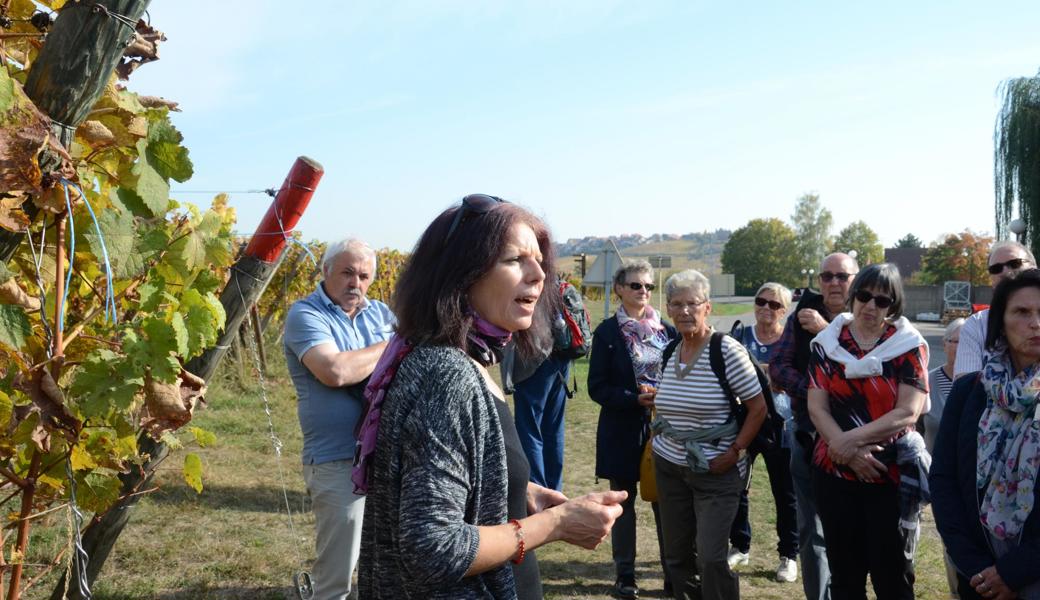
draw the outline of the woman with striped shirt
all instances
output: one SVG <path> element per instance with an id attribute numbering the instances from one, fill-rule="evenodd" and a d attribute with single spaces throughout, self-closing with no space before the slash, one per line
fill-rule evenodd
<path id="1" fill-rule="evenodd" d="M 710 285 L 706 277 L 695 270 L 688 270 L 670 276 L 665 285 L 668 313 L 681 337 L 671 345 L 671 357 L 664 363 L 661 382 L 654 400 L 658 416 L 654 423 L 653 445 L 664 543 L 665 563 L 674 586 L 675 598 L 681 600 L 693 595 L 692 573 L 700 570 L 703 598 L 739 599 L 739 581 L 727 563 L 729 529 L 736 514 L 746 475 L 746 449 L 764 420 L 766 409 L 757 376 L 746 350 L 739 342 L 727 335 L 722 339 L 721 348 L 728 382 L 734 394 L 746 402 L 748 410 L 744 425 L 738 428 L 728 398 L 711 368 L 709 344 L 714 330 L 708 322 Z"/>

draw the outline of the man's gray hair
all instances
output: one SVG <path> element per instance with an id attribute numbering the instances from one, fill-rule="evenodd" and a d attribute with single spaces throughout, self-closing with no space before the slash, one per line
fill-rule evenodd
<path id="1" fill-rule="evenodd" d="M 1006 248 L 1012 248 L 1020 250 L 1033 265 L 1037 264 L 1033 254 L 1028 247 L 1014 240 L 1003 240 L 994 243 L 991 247 L 987 259 L 987 261 L 995 255 L 997 251 Z"/>
<path id="2" fill-rule="evenodd" d="M 347 253 L 370 258 L 372 266 L 372 278 L 375 279 L 376 271 L 376 252 L 367 244 L 359 239 L 351 237 L 329 244 L 323 256 L 321 268 L 323 276 L 327 277 L 329 268 L 336 258 L 342 254 Z"/>
<path id="3" fill-rule="evenodd" d="M 645 273 L 650 275 L 651 279 L 653 278 L 653 268 L 647 260 L 641 259 L 633 259 L 627 261 L 615 271 L 613 278 L 613 286 L 622 286 L 627 283 L 627 279 L 630 274 Z"/>
<path id="4" fill-rule="evenodd" d="M 957 318 L 950 322 L 947 326 L 944 332 L 943 339 L 944 342 L 950 340 L 952 336 L 960 330 L 966 321 L 965 318 Z"/>
<path id="5" fill-rule="evenodd" d="M 665 287 L 666 301 L 670 301 L 675 293 L 685 290 L 691 290 L 694 295 L 699 297 L 704 300 L 710 300 L 710 280 L 698 271 L 693 269 L 688 269 L 671 275 L 665 282 Z"/>
<path id="6" fill-rule="evenodd" d="M 776 282 L 767 282 L 761 285 L 755 295 L 757 297 L 765 291 L 771 291 L 777 299 L 775 300 L 782 304 L 784 308 L 789 308 L 792 300 L 792 291 L 785 286 Z"/>

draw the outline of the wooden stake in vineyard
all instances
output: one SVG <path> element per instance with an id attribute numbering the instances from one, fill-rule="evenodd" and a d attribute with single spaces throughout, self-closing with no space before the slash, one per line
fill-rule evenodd
<path id="1" fill-rule="evenodd" d="M 300 157 L 296 161 L 246 249 L 230 271 L 231 275 L 219 298 L 226 314 L 225 327 L 216 344 L 188 363 L 184 369 L 206 380 L 211 378 L 254 305 L 278 269 L 290 233 L 304 212 L 324 172 L 320 163 L 306 157 Z M 137 440 L 139 452 L 150 457 L 142 467 L 120 477 L 122 482 L 121 499 L 104 514 L 96 516 L 84 532 L 82 545 L 89 557 L 86 575 L 88 582 L 93 583 L 130 518 L 131 509 L 141 497 L 136 492 L 147 487 L 169 449 L 146 433 L 142 433 Z M 61 600 L 65 594 L 65 580 L 63 576 L 51 596 L 51 600 Z M 87 600 L 71 585 L 67 595 L 70 600 Z M 81 576 L 74 563 L 70 579 L 75 582 Z"/>

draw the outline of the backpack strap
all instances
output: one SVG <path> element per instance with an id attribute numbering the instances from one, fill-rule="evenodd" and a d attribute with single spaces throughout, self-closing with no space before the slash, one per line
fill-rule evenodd
<path id="1" fill-rule="evenodd" d="M 681 336 L 678 336 L 671 340 L 662 352 L 662 372 L 667 366 L 668 362 L 681 340 Z"/>
<path id="2" fill-rule="evenodd" d="M 712 370 L 729 401 L 732 410 L 736 412 L 737 406 L 736 398 L 729 384 L 726 374 L 726 367 L 722 347 L 722 340 L 728 334 L 716 331 L 712 335 L 709 342 L 709 360 Z"/>

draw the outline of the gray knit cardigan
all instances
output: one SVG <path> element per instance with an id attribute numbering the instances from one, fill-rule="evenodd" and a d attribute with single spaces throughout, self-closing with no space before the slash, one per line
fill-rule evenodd
<path id="1" fill-rule="evenodd" d="M 473 577 L 463 577 L 476 557 L 479 545 L 478 526 L 503 524 L 507 517 L 507 476 L 505 446 L 494 398 L 475 365 L 462 351 L 451 347 L 416 347 L 402 362 L 383 404 L 371 483 L 366 500 L 359 567 L 359 597 L 365 600 L 395 599 L 516 599 L 512 571 L 507 564 Z"/>

